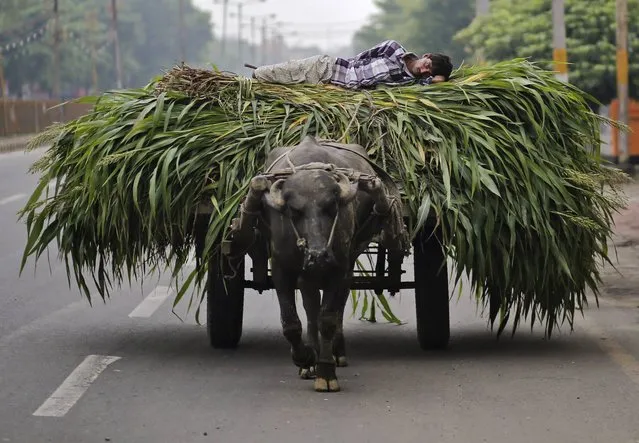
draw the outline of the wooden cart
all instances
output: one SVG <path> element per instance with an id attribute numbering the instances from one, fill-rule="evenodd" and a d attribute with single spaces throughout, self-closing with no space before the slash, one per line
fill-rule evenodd
<path id="1" fill-rule="evenodd" d="M 446 348 L 450 334 L 448 274 L 445 255 L 442 245 L 442 230 L 432 222 L 422 228 L 413 241 L 412 250 L 414 261 L 414 280 L 410 281 L 402 280 L 402 266 L 403 256 L 392 254 L 375 244 L 371 244 L 365 254 L 374 257 L 374 269 L 355 271 L 351 289 L 370 290 L 380 293 L 387 290 L 392 296 L 402 289 L 414 289 L 417 325 L 417 336 L 420 347 L 425 350 Z M 217 255 L 208 265 L 207 298 L 207 329 L 211 345 L 215 348 L 235 348 L 239 343 L 242 333 L 245 290 L 251 289 L 261 293 L 265 290 L 274 289 L 264 240 L 264 248 L 258 248 L 261 252 L 252 255 L 251 280 L 245 279 L 246 255 L 239 258 L 231 259 L 224 255 Z M 203 220 L 196 232 L 196 245 L 203 245 L 207 220 Z"/>

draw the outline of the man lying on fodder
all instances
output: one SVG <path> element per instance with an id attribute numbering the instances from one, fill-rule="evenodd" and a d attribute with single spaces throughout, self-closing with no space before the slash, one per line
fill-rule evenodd
<path id="1" fill-rule="evenodd" d="M 350 89 L 359 89 L 372 88 L 380 84 L 389 85 L 429 84 L 447 81 L 452 71 L 452 63 L 450 57 L 438 53 L 432 54 L 428 53 L 419 58 L 415 53 L 408 52 L 395 40 L 387 40 L 351 58 L 343 58 L 320 55 L 298 60 L 292 60 L 282 63 L 257 67 L 253 73 L 253 78 L 264 82 L 284 84 L 313 83 L 331 84 Z"/>

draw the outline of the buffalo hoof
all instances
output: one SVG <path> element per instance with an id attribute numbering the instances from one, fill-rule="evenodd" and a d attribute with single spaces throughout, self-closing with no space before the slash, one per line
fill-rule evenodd
<path id="1" fill-rule="evenodd" d="M 340 386 L 339 386 L 335 371 L 335 363 L 327 363 L 319 362 L 316 369 L 317 374 L 315 379 L 314 386 L 315 391 L 322 392 L 336 392 L 340 391 Z"/>
<path id="2" fill-rule="evenodd" d="M 332 379 L 328 380 L 324 378 L 317 377 L 314 382 L 314 387 L 315 391 L 320 392 L 340 392 L 340 387 L 337 379 Z"/>
<path id="3" fill-rule="evenodd" d="M 316 377 L 316 373 L 315 368 L 316 367 L 312 366 L 308 368 L 300 368 L 299 371 L 299 375 L 301 379 L 308 380 L 317 378 Z"/>
<path id="4" fill-rule="evenodd" d="M 348 366 L 348 362 L 346 356 L 336 356 L 334 357 L 337 368 L 338 367 L 346 367 Z"/>

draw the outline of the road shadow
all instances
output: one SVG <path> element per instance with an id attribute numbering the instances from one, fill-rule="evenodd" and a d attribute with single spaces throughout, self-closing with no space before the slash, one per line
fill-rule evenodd
<path id="1" fill-rule="evenodd" d="M 414 329 L 387 325 L 378 325 L 346 332 L 348 358 L 362 362 L 452 361 L 469 359 L 494 360 L 545 357 L 573 358 L 600 352 L 595 342 L 582 333 L 565 332 L 555 335 L 550 339 L 545 339 L 541 331 L 532 333 L 524 327 L 512 338 L 509 332 L 498 338 L 488 328 L 475 326 L 453 330 L 449 346 L 446 350 L 424 351 L 419 347 Z M 152 327 L 139 329 L 134 336 L 128 336 L 127 345 L 121 350 L 130 355 L 142 356 L 152 359 L 170 358 L 184 360 L 204 360 L 220 363 L 232 361 L 236 364 L 250 364 L 273 363 L 277 361 L 289 361 L 289 345 L 278 329 L 245 329 L 238 349 L 214 349 L 209 346 L 206 328 L 192 325 L 166 326 L 160 328 Z"/>

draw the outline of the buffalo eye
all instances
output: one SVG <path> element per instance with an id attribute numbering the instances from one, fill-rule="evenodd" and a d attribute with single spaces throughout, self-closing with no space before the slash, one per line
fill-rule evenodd
<path id="1" fill-rule="evenodd" d="M 331 198 L 325 200 L 320 203 L 320 207 L 323 213 L 328 215 L 333 216 L 336 214 L 338 203 L 338 197 L 339 189 L 336 194 Z"/>
<path id="2" fill-rule="evenodd" d="M 337 211 L 337 205 L 338 204 L 334 203 L 333 204 L 326 206 L 323 207 L 322 210 L 325 214 L 331 216 L 335 216 L 335 215 Z"/>

